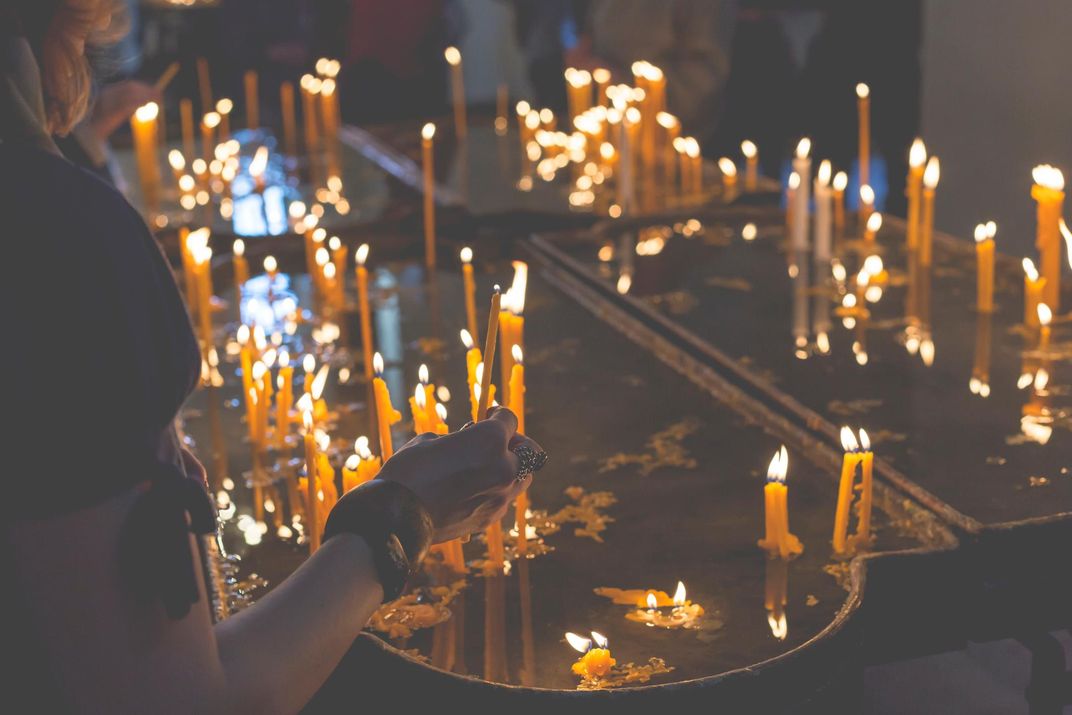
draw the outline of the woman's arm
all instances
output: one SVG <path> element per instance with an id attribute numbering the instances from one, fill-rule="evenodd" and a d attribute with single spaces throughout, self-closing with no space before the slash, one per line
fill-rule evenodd
<path id="1" fill-rule="evenodd" d="M 117 554 L 120 527 L 136 495 L 132 492 L 75 514 L 8 527 L 15 556 L 14 588 L 26 597 L 31 632 L 40 637 L 57 692 L 73 711 L 123 713 L 296 713 L 325 681 L 383 597 L 366 542 L 356 535 L 342 534 L 331 539 L 283 583 L 250 608 L 213 627 L 198 567 L 200 598 L 185 618 L 171 621 L 158 604 L 147 607 L 134 602 L 121 589 Z"/>

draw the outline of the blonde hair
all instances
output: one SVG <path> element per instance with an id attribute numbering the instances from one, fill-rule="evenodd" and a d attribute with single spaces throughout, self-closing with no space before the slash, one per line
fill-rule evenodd
<path id="1" fill-rule="evenodd" d="M 87 45 L 106 44 L 122 36 L 127 27 L 126 16 L 119 0 L 59 0 L 40 40 L 38 55 L 47 123 L 50 132 L 62 135 L 68 133 L 86 112 L 92 88 L 91 74 L 85 51 Z"/>

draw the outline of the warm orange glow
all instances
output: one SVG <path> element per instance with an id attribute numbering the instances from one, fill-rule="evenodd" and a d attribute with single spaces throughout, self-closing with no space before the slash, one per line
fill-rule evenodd
<path id="1" fill-rule="evenodd" d="M 849 452 L 855 452 L 860 448 L 856 437 L 851 429 L 847 426 L 843 426 L 841 429 L 840 434 L 841 443 L 844 451 Z"/>
<path id="2" fill-rule="evenodd" d="M 848 177 L 846 172 L 840 170 L 834 177 L 832 183 L 833 188 L 837 191 L 843 192 L 846 188 L 848 183 Z"/>
<path id="3" fill-rule="evenodd" d="M 811 141 L 809 137 L 804 137 L 799 141 L 795 151 L 795 156 L 799 159 L 807 158 L 811 149 Z"/>
<path id="4" fill-rule="evenodd" d="M 679 581 L 673 597 L 673 603 L 675 607 L 685 606 L 686 601 L 686 591 L 685 586 L 682 581 Z"/>
<path id="5" fill-rule="evenodd" d="M 313 400 L 317 400 L 321 399 L 327 380 L 330 370 L 330 365 L 324 363 L 318 371 L 311 385 L 310 394 Z"/>
<path id="6" fill-rule="evenodd" d="M 511 349 L 511 353 L 514 360 L 516 364 L 522 365 L 524 364 L 523 357 L 523 353 L 522 349 L 518 344 L 514 344 Z"/>
<path id="7" fill-rule="evenodd" d="M 1045 303 L 1039 303 L 1037 307 L 1037 312 L 1040 324 L 1043 326 L 1047 326 L 1051 323 L 1053 315 L 1049 306 Z"/>
<path id="8" fill-rule="evenodd" d="M 249 166 L 249 174 L 255 178 L 258 178 L 263 175 L 267 167 L 267 163 L 269 158 L 269 152 L 268 148 L 264 146 L 260 146 L 256 151 L 254 156 Z"/>
<path id="9" fill-rule="evenodd" d="M 424 410 L 427 404 L 426 394 L 422 384 L 417 384 L 414 389 L 414 399 L 416 404 L 419 409 Z"/>
<path id="10" fill-rule="evenodd" d="M 862 451 L 867 452 L 871 451 L 871 443 L 868 434 L 862 427 L 859 431 L 859 441 L 860 447 Z"/>
<path id="11" fill-rule="evenodd" d="M 772 482 L 785 483 L 788 469 L 788 456 L 786 448 L 783 444 L 772 458 L 769 464 L 767 472 L 767 481 Z"/>
<path id="12" fill-rule="evenodd" d="M 168 160 L 170 165 L 174 171 L 179 172 L 185 168 L 185 159 L 180 151 L 175 148 L 168 153 Z"/>
<path id="13" fill-rule="evenodd" d="M 431 141 L 435 135 L 436 129 L 435 124 L 429 122 L 425 124 L 422 128 L 421 133 L 422 139 L 426 141 Z"/>
<path id="14" fill-rule="evenodd" d="M 927 152 L 924 142 L 920 138 L 916 138 L 912 143 L 909 154 L 909 165 L 914 168 L 918 168 L 923 166 L 926 160 Z"/>
<path id="15" fill-rule="evenodd" d="M 649 610 L 656 610 L 658 607 L 658 600 L 654 592 L 649 591 L 646 596 L 646 605 Z"/>
<path id="16" fill-rule="evenodd" d="M 936 156 L 932 156 L 928 161 L 924 172 L 923 181 L 925 187 L 931 190 L 935 189 L 938 184 L 940 176 L 940 162 Z"/>
<path id="17" fill-rule="evenodd" d="M 458 66 L 461 62 L 461 54 L 457 47 L 449 46 L 444 51 L 444 56 L 447 62 L 452 66 Z"/>
<path id="18" fill-rule="evenodd" d="M 471 263 L 473 256 L 473 250 L 467 246 L 462 248 L 459 254 L 462 263 L 467 264 Z"/>
<path id="19" fill-rule="evenodd" d="M 821 186 L 825 186 L 829 185 L 831 178 L 832 170 L 832 166 L 829 160 L 823 160 L 820 164 L 817 174 L 817 180 Z"/>
<path id="20" fill-rule="evenodd" d="M 873 205 L 875 200 L 875 194 L 873 188 L 869 185 L 865 184 L 860 187 L 860 199 L 863 204 L 869 206 Z"/>
<path id="21" fill-rule="evenodd" d="M 1022 265 L 1026 276 L 1030 281 L 1034 282 L 1039 280 L 1039 275 L 1036 267 L 1033 261 L 1029 258 L 1025 257 L 1022 261 Z"/>
<path id="22" fill-rule="evenodd" d="M 741 144 L 741 152 L 745 157 L 750 159 L 755 157 L 758 152 L 757 146 L 750 140 L 744 140 Z"/>
<path id="23" fill-rule="evenodd" d="M 737 168 L 733 161 L 727 157 L 722 157 L 718 159 L 718 166 L 722 173 L 727 177 L 737 177 Z"/>
<path id="24" fill-rule="evenodd" d="M 303 371 L 308 374 L 314 372 L 316 363 L 315 356 L 311 354 L 308 354 L 304 356 L 302 363 Z"/>
<path id="25" fill-rule="evenodd" d="M 374 373 L 378 376 L 382 376 L 384 369 L 384 361 L 381 354 L 378 352 L 376 352 L 373 357 L 373 365 Z"/>
<path id="26" fill-rule="evenodd" d="M 149 102 L 135 109 L 135 117 L 138 122 L 147 122 L 155 120 L 158 116 L 159 112 L 159 105 L 155 102 Z"/>
<path id="27" fill-rule="evenodd" d="M 211 129 L 217 127 L 221 121 L 221 115 L 217 112 L 213 111 L 205 114 L 202 121 L 203 121 L 204 126 Z"/>
<path id="28" fill-rule="evenodd" d="M 474 343 L 473 339 L 471 335 L 467 329 L 461 329 L 460 332 L 460 338 L 467 351 L 473 349 Z"/>
<path id="29" fill-rule="evenodd" d="M 866 227 L 868 231 L 873 233 L 876 232 L 881 228 L 883 220 L 881 214 L 877 212 L 873 212 L 869 217 L 867 221 Z"/>
<path id="30" fill-rule="evenodd" d="M 788 181 L 788 190 L 795 190 L 799 188 L 800 184 L 800 175 L 795 171 L 790 174 Z"/>
<path id="31" fill-rule="evenodd" d="M 570 646 L 580 653 L 586 653 L 592 647 L 592 641 L 589 639 L 570 632 L 566 632 L 565 637 Z"/>
<path id="32" fill-rule="evenodd" d="M 244 256 L 245 248 L 245 242 L 241 239 L 236 239 L 233 243 L 232 251 L 234 256 L 239 257 Z"/>
<path id="33" fill-rule="evenodd" d="M 527 263 L 520 261 L 513 261 L 514 275 L 512 284 L 508 290 L 510 311 L 516 315 L 522 315 L 524 311 L 527 288 L 527 280 L 528 268 Z"/>
<path id="34" fill-rule="evenodd" d="M 673 115 L 664 111 L 659 111 L 656 116 L 656 120 L 660 126 L 668 130 L 679 126 L 679 120 Z"/>
<path id="35" fill-rule="evenodd" d="M 868 98 L 870 93 L 870 87 L 865 83 L 858 83 L 855 89 L 857 96 L 861 99 Z"/>
<path id="36" fill-rule="evenodd" d="M 270 255 L 265 258 L 263 262 L 264 271 L 270 274 L 274 274 L 278 269 L 277 259 Z"/>
<path id="37" fill-rule="evenodd" d="M 222 115 L 228 115 L 233 109 L 233 101 L 228 98 L 222 98 L 216 102 L 216 111 Z"/>
<path id="38" fill-rule="evenodd" d="M 1048 164 L 1044 164 L 1033 167 L 1032 176 L 1035 183 L 1043 187 L 1058 191 L 1064 190 L 1064 178 L 1061 170 Z"/>

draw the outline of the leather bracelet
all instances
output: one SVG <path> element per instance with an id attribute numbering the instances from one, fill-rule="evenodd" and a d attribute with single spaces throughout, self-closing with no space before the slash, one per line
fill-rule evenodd
<path id="1" fill-rule="evenodd" d="M 340 533 L 352 533 L 362 537 L 371 549 L 374 563 L 384 591 L 384 603 L 397 599 L 408 581 L 417 571 L 431 544 L 434 526 L 428 512 L 415 494 L 397 482 L 375 479 L 359 486 L 344 495 L 336 504 L 328 516 L 324 533 L 324 541 Z"/>

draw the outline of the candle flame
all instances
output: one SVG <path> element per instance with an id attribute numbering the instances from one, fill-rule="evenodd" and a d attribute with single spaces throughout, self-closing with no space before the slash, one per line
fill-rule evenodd
<path id="1" fill-rule="evenodd" d="M 602 649 L 606 649 L 608 645 L 608 639 L 600 633 L 593 631 L 591 631 L 592 640 L 598 648 Z"/>
<path id="2" fill-rule="evenodd" d="M 302 412 L 311 412 L 313 409 L 313 401 L 310 395 L 304 392 L 298 400 L 296 404 L 297 409 Z"/>
<path id="3" fill-rule="evenodd" d="M 773 612 L 768 614 L 768 623 L 775 638 L 780 641 L 785 639 L 787 635 L 787 620 L 784 612 L 776 617 Z"/>
<path id="4" fill-rule="evenodd" d="M 871 452 L 871 442 L 867 432 L 862 427 L 859 431 L 859 444 L 862 451 L 867 452 Z"/>
<path id="5" fill-rule="evenodd" d="M 473 339 L 470 333 L 465 329 L 460 329 L 460 339 L 467 351 L 473 349 L 474 344 Z"/>
<path id="6" fill-rule="evenodd" d="M 435 408 L 436 413 L 440 421 L 446 422 L 447 418 L 447 410 L 444 404 L 440 403 L 436 403 Z"/>
<path id="7" fill-rule="evenodd" d="M 796 158 L 801 159 L 807 158 L 811 149 L 811 140 L 807 137 L 803 137 L 798 143 L 795 152 Z"/>
<path id="8" fill-rule="evenodd" d="M 1022 261 L 1023 269 L 1027 278 L 1032 282 L 1037 282 L 1039 279 L 1039 274 L 1033 261 L 1030 258 L 1026 257 Z"/>
<path id="9" fill-rule="evenodd" d="M 844 451 L 849 452 L 854 452 L 859 449 L 859 445 L 853 431 L 848 426 L 844 426 L 841 428 L 840 435 L 841 443 Z"/>
<path id="10" fill-rule="evenodd" d="M 1041 325 L 1047 326 L 1051 323 L 1053 315 L 1051 308 L 1045 303 L 1039 303 L 1037 307 L 1037 314 Z"/>
<path id="11" fill-rule="evenodd" d="M 659 125 L 668 130 L 675 128 L 679 125 L 678 119 L 673 115 L 665 111 L 661 111 L 656 114 L 656 119 Z"/>
<path id="12" fill-rule="evenodd" d="M 273 274 L 277 271 L 278 267 L 277 261 L 273 256 L 269 255 L 264 259 L 263 264 L 264 269 L 268 274 Z"/>
<path id="13" fill-rule="evenodd" d="M 869 232 L 875 233 L 881 228 L 883 220 L 881 214 L 877 212 L 873 212 L 868 218 L 866 227 Z"/>
<path id="14" fill-rule="evenodd" d="M 344 464 L 344 468 L 350 471 L 356 471 L 361 461 L 361 457 L 357 454 L 351 454 L 346 460 Z"/>
<path id="15" fill-rule="evenodd" d="M 656 610 L 658 607 L 658 601 L 656 596 L 653 591 L 648 591 L 646 598 L 646 605 L 649 610 Z"/>
<path id="16" fill-rule="evenodd" d="M 158 116 L 159 112 L 159 105 L 155 102 L 151 101 L 139 107 L 135 111 L 135 116 L 138 122 L 147 122 L 155 120 Z"/>
<path id="17" fill-rule="evenodd" d="M 753 241 L 757 236 L 758 230 L 756 224 L 752 223 L 747 223 L 742 229 L 741 235 L 743 240 L 747 242 Z"/>
<path id="18" fill-rule="evenodd" d="M 285 349 L 280 349 L 278 356 L 278 365 L 282 368 L 289 367 L 290 361 L 290 357 L 289 352 Z"/>
<path id="19" fill-rule="evenodd" d="M 758 149 L 755 143 L 747 139 L 741 142 L 741 151 L 744 156 L 749 159 L 756 157 L 758 153 Z"/>
<path id="20" fill-rule="evenodd" d="M 855 88 L 856 94 L 860 99 L 864 99 L 869 97 L 870 91 L 869 86 L 865 83 L 858 83 Z"/>
<path id="21" fill-rule="evenodd" d="M 422 385 L 418 384 L 414 390 L 414 397 L 415 403 L 419 409 L 423 410 L 426 408 L 427 402 L 426 395 Z"/>
<path id="22" fill-rule="evenodd" d="M 311 397 L 315 400 L 319 400 L 323 393 L 330 370 L 330 365 L 325 363 L 321 367 L 318 371 L 311 385 L 310 392 Z"/>
<path id="23" fill-rule="evenodd" d="M 369 253 L 369 244 L 365 243 L 359 246 L 355 253 L 355 260 L 358 266 L 363 266 L 365 263 Z"/>
<path id="24" fill-rule="evenodd" d="M 251 375 L 253 380 L 260 382 L 263 378 L 267 371 L 267 367 L 263 362 L 258 360 L 252 367 Z"/>
<path id="25" fill-rule="evenodd" d="M 691 158 L 696 158 L 700 156 L 700 146 L 697 140 L 693 137 L 688 137 L 684 140 L 686 144 L 685 148 L 686 154 Z M 629 111 L 633 111 L 636 109 L 631 107 Z M 638 119 L 639 121 L 639 112 L 637 109 Z"/>
<path id="26" fill-rule="evenodd" d="M 435 135 L 436 127 L 434 123 L 429 122 L 425 124 L 422 128 L 421 133 L 422 139 L 426 141 L 431 141 Z"/>
<path id="27" fill-rule="evenodd" d="M 936 156 L 931 156 L 927 162 L 923 178 L 923 182 L 925 187 L 932 190 L 935 189 L 938 184 L 940 176 L 940 162 Z"/>
<path id="28" fill-rule="evenodd" d="M 187 248 L 190 252 L 206 247 L 210 234 L 210 228 L 203 227 L 189 233 L 186 239 L 186 244 Z"/>
<path id="29" fill-rule="evenodd" d="M 482 361 L 477 364 L 474 370 L 474 375 L 477 386 L 482 385 L 482 381 L 484 369 L 484 362 Z"/>
<path id="30" fill-rule="evenodd" d="M 510 288 L 508 292 L 510 296 L 510 309 L 513 314 L 521 316 L 524 312 L 527 284 L 528 266 L 526 262 L 516 260 L 511 263 L 514 269 L 514 277 Z"/>
<path id="31" fill-rule="evenodd" d="M 185 167 L 185 158 L 179 150 L 173 149 L 168 154 L 168 161 L 173 170 L 177 172 L 182 171 Z"/>
<path id="32" fill-rule="evenodd" d="M 233 109 L 233 101 L 228 98 L 222 98 L 217 101 L 215 106 L 218 113 L 222 115 L 228 115 Z"/>
<path id="33" fill-rule="evenodd" d="M 830 160 L 823 160 L 820 164 L 817 174 L 817 180 L 822 186 L 826 186 L 830 183 L 832 171 L 832 166 Z"/>
<path id="34" fill-rule="evenodd" d="M 341 247 L 341 239 L 337 236 L 332 236 L 328 242 L 328 248 L 333 252 L 338 251 Z"/>
<path id="35" fill-rule="evenodd" d="M 935 346 L 933 340 L 928 337 L 922 340 L 919 347 L 919 351 L 922 362 L 925 366 L 929 367 L 933 364 L 935 356 Z"/>
<path id="36" fill-rule="evenodd" d="M 794 171 L 789 176 L 787 184 L 789 190 L 794 191 L 798 189 L 800 185 L 800 175 Z"/>
<path id="37" fill-rule="evenodd" d="M 206 113 L 203 117 L 203 122 L 204 126 L 210 129 L 214 128 L 219 125 L 221 121 L 220 113 L 213 111 Z"/>
<path id="38" fill-rule="evenodd" d="M 848 183 L 848 178 L 847 173 L 843 171 L 840 171 L 834 176 L 832 184 L 835 191 L 843 192 L 846 188 Z"/>
<path id="39" fill-rule="evenodd" d="M 420 364 L 418 372 L 418 378 L 421 385 L 427 385 L 429 381 L 429 372 L 428 368 L 426 364 Z"/>
<path id="40" fill-rule="evenodd" d="M 783 444 L 772 458 L 769 464 L 767 474 L 767 481 L 785 484 L 788 468 L 788 457 L 786 449 Z"/>
<path id="41" fill-rule="evenodd" d="M 302 365 L 304 373 L 312 373 L 315 369 L 316 360 L 314 355 L 310 354 L 306 354 L 303 358 Z"/>
<path id="42" fill-rule="evenodd" d="M 686 602 L 686 591 L 685 586 L 682 581 L 679 581 L 673 597 L 673 602 L 674 606 L 679 607 L 684 606 Z"/>
<path id="43" fill-rule="evenodd" d="M 1035 392 L 1041 392 L 1047 387 L 1049 379 L 1049 372 L 1044 368 L 1039 368 L 1034 377 L 1033 384 Z"/>
<path id="44" fill-rule="evenodd" d="M 460 64 L 461 60 L 461 54 L 457 47 L 453 46 L 448 46 L 444 51 L 444 56 L 447 62 L 452 66 L 456 66 Z"/>
<path id="45" fill-rule="evenodd" d="M 1064 178 L 1061 170 L 1051 165 L 1043 164 L 1034 167 L 1032 171 L 1032 175 L 1034 182 L 1040 186 L 1061 192 L 1064 188 Z"/>
<path id="46" fill-rule="evenodd" d="M 924 143 L 921 138 L 917 137 L 912 144 L 909 153 L 909 166 L 917 169 L 923 166 L 926 161 L 927 151 Z"/>
<path id="47" fill-rule="evenodd" d="M 514 360 L 518 365 L 523 365 L 523 354 L 522 349 L 518 344 L 514 344 L 511 349 L 511 353 Z"/>
<path id="48" fill-rule="evenodd" d="M 321 430 L 316 430 L 314 436 L 320 450 L 326 452 L 330 446 L 330 438 L 328 434 Z"/>
<path id="49" fill-rule="evenodd" d="M 570 646 L 580 653 L 586 653 L 592 648 L 592 641 L 589 639 L 570 632 L 566 632 L 565 637 Z"/>
<path id="50" fill-rule="evenodd" d="M 336 267 L 334 263 L 328 263 L 323 266 L 323 273 L 325 278 L 329 281 L 334 280 L 336 273 Z"/>
<path id="51" fill-rule="evenodd" d="M 459 254 L 460 259 L 462 263 L 467 264 L 471 263 L 473 256 L 473 249 L 467 246 L 462 248 Z"/>
<path id="52" fill-rule="evenodd" d="M 307 434 L 312 431 L 314 423 L 311 409 L 303 410 L 302 413 L 303 426 Z"/>
<path id="53" fill-rule="evenodd" d="M 382 355 L 378 352 L 376 352 L 373 357 L 373 366 L 374 372 L 378 377 L 381 376 L 384 370 L 384 361 Z"/>
<path id="54" fill-rule="evenodd" d="M 737 173 L 737 168 L 733 161 L 727 157 L 722 157 L 718 159 L 718 166 L 722 173 L 727 177 L 736 177 Z"/>
<path id="55" fill-rule="evenodd" d="M 368 459 L 372 456 L 369 447 L 369 440 L 367 436 L 359 436 L 355 441 L 355 452 L 363 459 Z"/>
<path id="56" fill-rule="evenodd" d="M 611 77 L 611 72 L 606 68 L 599 67 L 601 68 L 596 68 L 592 71 L 592 75 L 595 81 L 600 84 L 604 84 L 610 81 Z"/>
<path id="57" fill-rule="evenodd" d="M 875 201 L 875 194 L 873 189 L 868 183 L 860 186 L 860 199 L 863 204 L 867 206 L 873 205 Z"/>

